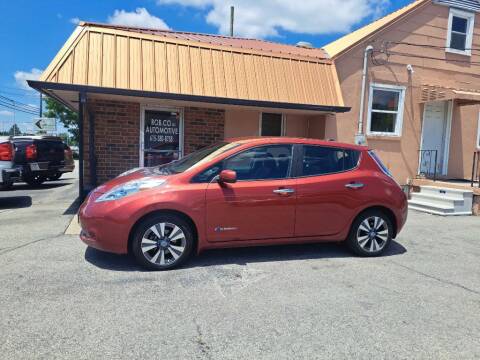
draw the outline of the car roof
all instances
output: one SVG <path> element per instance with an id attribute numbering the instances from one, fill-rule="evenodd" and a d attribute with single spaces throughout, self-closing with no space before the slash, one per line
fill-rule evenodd
<path id="1" fill-rule="evenodd" d="M 55 140 L 62 141 L 62 138 L 61 138 L 57 136 L 47 135 L 26 135 L 22 136 L 16 136 L 12 138 L 15 140 L 27 139 L 46 140 Z"/>
<path id="2" fill-rule="evenodd" d="M 318 145 L 332 147 L 338 147 L 360 151 L 365 151 L 369 147 L 352 144 L 339 142 L 335 141 L 315 139 L 309 138 L 287 137 L 240 137 L 238 138 L 229 138 L 224 141 L 230 142 L 234 142 L 242 144 L 250 144 L 254 145 L 269 144 L 275 143 L 282 144 L 286 143 L 295 144 Z"/>

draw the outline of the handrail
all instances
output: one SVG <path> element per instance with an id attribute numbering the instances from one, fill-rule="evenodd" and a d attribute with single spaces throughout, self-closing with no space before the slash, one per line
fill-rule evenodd
<path id="1" fill-rule="evenodd" d="M 472 173 L 471 182 L 471 187 L 474 187 L 475 180 L 479 182 L 478 186 L 480 189 L 480 150 L 478 150 L 473 153 Z"/>

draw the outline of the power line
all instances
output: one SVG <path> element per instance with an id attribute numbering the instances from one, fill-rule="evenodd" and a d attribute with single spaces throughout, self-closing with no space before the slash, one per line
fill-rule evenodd
<path id="1" fill-rule="evenodd" d="M 16 101 L 7 97 L 0 95 L 0 101 L 4 103 L 8 104 L 11 106 L 17 107 L 17 108 L 25 110 L 38 112 L 39 110 L 39 108 L 35 106 Z"/>

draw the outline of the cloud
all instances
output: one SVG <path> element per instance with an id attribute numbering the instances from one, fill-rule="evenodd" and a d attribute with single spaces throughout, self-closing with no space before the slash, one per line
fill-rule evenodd
<path id="1" fill-rule="evenodd" d="M 170 4 L 177 4 L 206 10 L 206 22 L 216 27 L 221 34 L 229 34 L 230 6 L 235 6 L 234 34 L 240 36 L 261 38 L 279 36 L 280 30 L 296 33 L 315 34 L 344 33 L 349 32 L 353 26 L 367 18 L 374 18 L 382 15 L 389 4 L 389 0 L 305 0 L 301 1 L 285 0 L 232 0 L 227 2 L 223 0 L 157 0 L 157 5 Z"/>
<path id="2" fill-rule="evenodd" d="M 134 11 L 130 12 L 123 10 L 115 10 L 112 16 L 107 17 L 110 24 L 131 26 L 138 27 L 158 29 L 162 29 L 166 30 L 170 29 L 166 23 L 161 19 L 155 16 L 150 14 L 145 8 L 138 8 Z"/>
<path id="3" fill-rule="evenodd" d="M 73 17 L 75 18 L 71 18 L 69 21 L 71 21 L 69 22 L 75 25 L 78 25 L 81 20 L 77 17 Z"/>
<path id="4" fill-rule="evenodd" d="M 0 110 L 0 116 L 5 116 L 10 117 L 14 115 L 15 114 L 11 111 L 5 110 Z"/>
<path id="5" fill-rule="evenodd" d="M 43 70 L 38 69 L 36 68 L 32 68 L 30 72 L 22 71 L 17 71 L 14 73 L 14 77 L 18 87 L 28 90 L 33 90 L 28 85 L 26 81 L 27 80 L 38 80 L 43 71 Z"/>

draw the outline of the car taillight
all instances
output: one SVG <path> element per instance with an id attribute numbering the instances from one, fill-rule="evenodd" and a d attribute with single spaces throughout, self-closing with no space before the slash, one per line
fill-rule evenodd
<path id="1" fill-rule="evenodd" d="M 0 146 L 0 161 L 12 161 L 13 159 L 13 144 L 9 143 L 11 142 L 7 142 L 5 143 L 1 143 Z"/>
<path id="2" fill-rule="evenodd" d="M 35 144 L 31 144 L 27 146 L 25 151 L 26 155 L 26 159 L 29 160 L 33 160 L 37 158 L 37 148 Z"/>
<path id="3" fill-rule="evenodd" d="M 73 154 L 71 148 L 68 146 L 67 145 L 64 151 L 65 157 L 67 159 L 71 159 L 73 158 Z"/>

